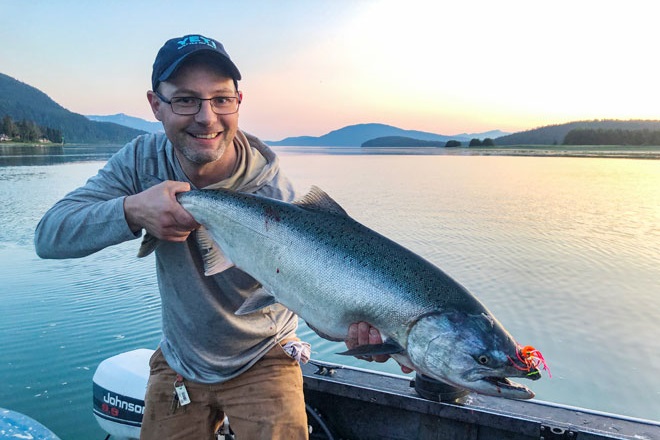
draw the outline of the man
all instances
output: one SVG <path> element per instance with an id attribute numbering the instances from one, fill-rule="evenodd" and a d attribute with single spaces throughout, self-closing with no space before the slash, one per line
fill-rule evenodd
<path id="1" fill-rule="evenodd" d="M 308 437 L 299 359 L 291 357 L 304 349 L 295 334 L 298 318 L 282 306 L 272 306 L 260 313 L 238 316 L 233 313 L 259 286 L 253 278 L 235 268 L 212 276 L 205 276 L 200 252 L 195 241 L 195 231 L 200 225 L 177 203 L 176 194 L 195 188 L 228 188 L 292 202 L 295 195 L 293 186 L 280 170 L 276 155 L 258 139 L 238 129 L 238 112 L 242 97 L 237 85 L 242 75 L 219 42 L 199 34 L 168 40 L 158 53 L 153 66 L 152 87 L 147 96 L 155 117 L 163 123 L 165 133 L 139 136 L 111 158 L 102 170 L 82 187 L 70 193 L 52 207 L 37 226 L 35 240 L 36 251 L 42 258 L 68 258 L 83 257 L 106 247 L 141 236 L 142 228 L 160 241 L 156 251 L 156 266 L 162 305 L 162 342 L 150 361 L 151 372 L 146 395 L 141 439 L 211 439 L 217 424 L 227 414 L 238 439 L 303 439 Z M 366 323 L 356 323 L 350 327 L 346 343 L 349 348 L 368 343 L 380 343 L 380 334 Z"/>

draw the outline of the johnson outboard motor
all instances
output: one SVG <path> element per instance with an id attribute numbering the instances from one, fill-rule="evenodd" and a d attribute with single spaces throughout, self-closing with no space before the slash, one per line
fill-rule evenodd
<path id="1" fill-rule="evenodd" d="M 144 410 L 144 401 L 149 374 L 149 361 L 155 350 L 148 349 L 137 349 L 108 358 L 100 363 L 93 377 L 93 413 L 101 428 L 108 433 L 108 438 L 120 440 L 135 440 L 139 439 Z M 219 424 L 215 436 L 217 440 L 231 440 L 235 438 L 230 428 L 227 416 Z"/>
<path id="2" fill-rule="evenodd" d="M 98 423 L 113 439 L 139 439 L 142 420 L 144 412 L 144 400 L 149 373 L 149 360 L 155 350 L 143 349 L 137 349 L 108 358 L 100 363 L 93 377 L 93 412 Z"/>

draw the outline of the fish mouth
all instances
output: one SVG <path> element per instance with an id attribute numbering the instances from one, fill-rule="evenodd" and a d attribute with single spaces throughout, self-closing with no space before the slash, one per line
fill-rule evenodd
<path id="1" fill-rule="evenodd" d="M 541 376 L 536 369 L 524 373 L 517 371 L 513 372 L 509 371 L 499 371 L 493 370 L 477 369 L 459 378 L 457 385 L 478 393 L 497 397 L 501 397 L 515 399 L 531 399 L 535 397 L 535 393 L 527 387 L 510 379 L 506 376 L 512 376 L 518 378 L 524 378 L 534 380 L 538 380 Z"/>
<path id="2" fill-rule="evenodd" d="M 531 399 L 535 397 L 535 393 L 527 387 L 523 385 L 513 381 L 506 377 L 502 376 L 485 376 L 473 382 L 471 386 L 467 387 L 479 393 L 493 396 L 517 399 Z M 540 374 L 534 374 L 525 377 L 534 380 L 540 379 Z"/>
<path id="3" fill-rule="evenodd" d="M 487 389 L 491 390 L 491 392 L 485 393 L 491 395 L 515 398 L 520 399 L 530 399 L 535 396 L 534 392 L 525 386 L 509 379 L 505 377 L 496 377 L 492 376 L 483 378 L 481 382 L 487 384 Z"/>
<path id="4" fill-rule="evenodd" d="M 459 378 L 453 378 L 445 377 L 436 379 L 456 387 L 462 388 L 480 394 L 498 397 L 523 400 L 527 399 L 531 399 L 535 397 L 535 393 L 527 387 L 511 380 L 503 376 L 485 376 L 473 377 L 469 379 L 465 377 Z"/>

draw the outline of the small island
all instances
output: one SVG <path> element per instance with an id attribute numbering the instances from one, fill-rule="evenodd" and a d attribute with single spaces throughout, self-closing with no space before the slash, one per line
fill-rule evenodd
<path id="1" fill-rule="evenodd" d="M 380 137 L 369 140 L 361 144 L 361 147 L 437 147 L 445 147 L 446 142 L 442 141 L 427 141 L 401 136 L 387 136 L 385 137 Z"/>
<path id="2" fill-rule="evenodd" d="M 372 139 L 362 143 L 360 147 L 399 148 L 417 148 L 421 147 L 440 148 L 454 148 L 463 147 L 462 142 L 457 140 L 437 141 L 424 140 L 403 136 L 385 136 Z M 482 140 L 474 138 L 469 143 L 468 147 L 490 147 L 494 146 L 493 140 L 489 138 Z"/>

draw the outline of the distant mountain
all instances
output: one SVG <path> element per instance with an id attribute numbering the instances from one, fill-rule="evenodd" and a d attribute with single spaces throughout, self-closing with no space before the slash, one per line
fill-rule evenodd
<path id="1" fill-rule="evenodd" d="M 109 122 L 132 128 L 151 133 L 162 132 L 164 131 L 163 126 L 161 122 L 154 122 L 127 115 L 123 113 L 112 115 L 86 115 L 87 118 L 93 121 L 104 122 Z"/>
<path id="2" fill-rule="evenodd" d="M 646 129 L 652 131 L 660 130 L 660 120 L 593 120 L 591 121 L 578 121 L 556 125 L 551 125 L 495 138 L 494 143 L 499 146 L 518 145 L 549 145 L 562 144 L 567 133 L 574 129 L 599 129 L 618 130 L 642 130 Z"/>
<path id="3" fill-rule="evenodd" d="M 482 140 L 486 138 L 494 139 L 500 137 L 506 136 L 511 134 L 510 132 L 506 132 L 499 130 L 493 130 L 485 132 L 479 133 L 474 133 L 468 134 L 466 133 L 455 135 L 454 139 L 459 139 L 459 138 L 471 140 L 476 139 Z"/>
<path id="4" fill-rule="evenodd" d="M 449 140 L 468 141 L 473 138 L 493 137 L 488 135 L 476 134 L 467 134 L 448 136 L 427 132 L 401 129 L 390 125 L 374 123 L 368 123 L 348 126 L 328 133 L 319 137 L 306 136 L 294 137 L 289 137 L 279 141 L 268 141 L 269 144 L 275 146 L 359 146 L 372 139 L 384 137 L 403 137 L 412 138 L 424 141 L 434 141 L 445 142 Z M 505 133 L 498 130 L 497 133 Z"/>
<path id="5" fill-rule="evenodd" d="M 62 107 L 41 91 L 6 75 L 0 73 L 0 118 L 7 114 L 15 121 L 26 120 L 33 121 L 41 126 L 53 128 L 62 132 L 67 143 L 125 143 L 144 132 L 113 123 L 91 121 L 82 115 L 70 111 Z"/>

